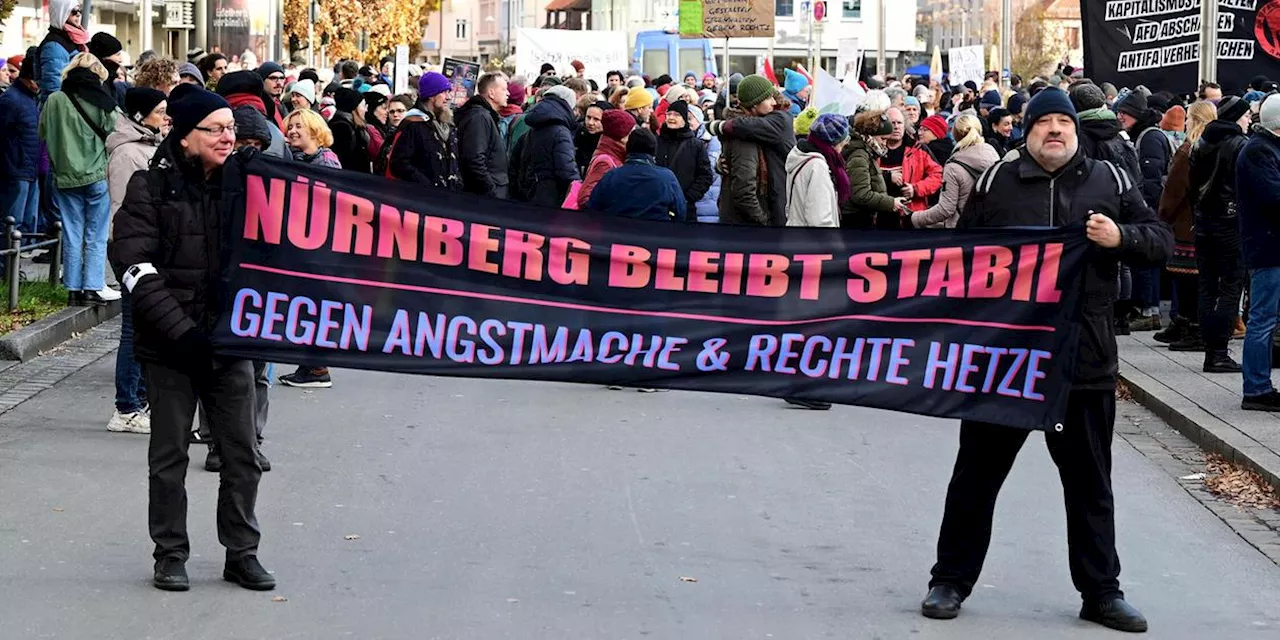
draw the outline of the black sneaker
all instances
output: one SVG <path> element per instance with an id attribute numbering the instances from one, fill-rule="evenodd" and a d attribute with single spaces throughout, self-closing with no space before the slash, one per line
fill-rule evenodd
<path id="1" fill-rule="evenodd" d="M 331 377 L 327 372 L 322 374 L 317 374 L 309 369 L 304 368 L 300 368 L 292 374 L 283 375 L 278 378 L 281 384 L 292 387 L 303 388 L 330 388 L 332 385 Z"/>
<path id="2" fill-rule="evenodd" d="M 1280 412 L 1280 393 L 1273 389 L 1266 393 L 1253 396 L 1245 396 L 1242 401 L 1241 406 L 1242 410 L 1275 412 Z"/>
<path id="3" fill-rule="evenodd" d="M 1147 621 L 1139 611 L 1119 596 L 1097 602 L 1085 602 L 1079 614 L 1081 619 L 1099 624 L 1106 627 L 1120 631 L 1138 633 L 1146 632 L 1148 628 Z"/>
<path id="4" fill-rule="evenodd" d="M 83 291 L 68 291 L 67 307 L 81 307 L 86 306 L 86 303 Z"/>
<path id="5" fill-rule="evenodd" d="M 1176 352 L 1205 352 L 1206 346 L 1202 339 L 1197 335 L 1185 337 L 1181 340 L 1174 342 L 1169 345 L 1169 350 Z"/>
<path id="6" fill-rule="evenodd" d="M 1203 370 L 1206 373 L 1240 373 L 1242 370 L 1240 365 L 1235 361 L 1225 352 L 1219 352 L 1215 353 L 1207 353 L 1204 361 Z"/>
<path id="7" fill-rule="evenodd" d="M 154 570 L 153 585 L 158 589 L 168 591 L 188 591 L 190 587 L 188 575 L 185 570 L 185 562 L 179 558 L 165 557 L 156 562 Z"/>
<path id="8" fill-rule="evenodd" d="M 102 292 L 96 291 L 83 291 L 81 293 L 83 304 L 80 306 L 105 306 L 114 300 L 106 298 Z M 116 294 L 116 298 L 117 300 L 120 294 Z"/>
<path id="9" fill-rule="evenodd" d="M 209 472 L 220 472 L 223 467 L 223 463 L 216 447 L 210 445 L 204 465 L 204 469 Z"/>
<path id="10" fill-rule="evenodd" d="M 785 399 L 785 402 L 790 405 L 809 410 L 828 410 L 831 408 L 832 404 L 828 402 L 808 400 L 798 399 Z"/>
<path id="11" fill-rule="evenodd" d="M 1155 341 L 1166 344 L 1172 344 L 1190 336 L 1198 334 L 1198 326 L 1180 317 L 1172 320 L 1169 326 L 1165 329 L 1156 333 L 1152 336 Z"/>
<path id="12" fill-rule="evenodd" d="M 255 555 L 248 555 L 235 560 L 229 559 L 225 562 L 223 576 L 224 580 L 233 582 L 244 588 L 257 591 L 274 590 L 276 582 L 273 576 L 263 568 Z"/>

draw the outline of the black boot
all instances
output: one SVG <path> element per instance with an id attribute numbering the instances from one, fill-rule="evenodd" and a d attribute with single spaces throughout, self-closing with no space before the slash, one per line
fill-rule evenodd
<path id="1" fill-rule="evenodd" d="M 209 472 L 220 472 L 223 466 L 219 451 L 216 446 L 211 445 L 209 448 L 204 465 L 204 469 Z"/>
<path id="2" fill-rule="evenodd" d="M 959 615 L 963 598 L 960 593 L 955 587 L 948 585 L 939 585 L 931 588 L 921 605 L 921 612 L 923 616 L 933 619 L 953 619 Z"/>
<path id="3" fill-rule="evenodd" d="M 223 576 L 224 580 L 236 583 L 242 587 L 247 589 L 259 591 L 271 590 L 275 588 L 276 584 L 274 577 L 262 567 L 255 555 L 248 555 L 235 560 L 229 559 L 225 563 Z"/>
<path id="4" fill-rule="evenodd" d="M 177 558 L 165 557 L 156 562 L 154 570 L 153 585 L 158 589 L 168 591 L 189 591 L 189 579 L 185 570 L 184 561 Z"/>
<path id="5" fill-rule="evenodd" d="M 1197 332 L 1191 335 L 1184 336 L 1181 340 L 1174 342 L 1169 345 L 1169 350 L 1177 352 L 1205 352 L 1206 345 Z"/>
<path id="6" fill-rule="evenodd" d="M 1127 316 L 1117 316 L 1115 319 L 1115 335 L 1120 336 L 1124 336 L 1131 335 L 1131 330 L 1129 320 Z"/>
<path id="7" fill-rule="evenodd" d="M 1081 619 L 1099 624 L 1109 628 L 1121 631 L 1139 633 L 1146 632 L 1148 628 L 1147 621 L 1139 611 L 1120 597 L 1115 597 L 1095 602 L 1087 602 L 1083 605 L 1079 615 Z"/>
<path id="8" fill-rule="evenodd" d="M 260 449 L 256 449 L 255 453 L 257 461 L 262 472 L 267 472 L 271 470 L 271 464 L 268 458 L 262 453 Z"/>
<path id="9" fill-rule="evenodd" d="M 1178 317 L 1173 319 L 1167 328 L 1154 334 L 1153 339 L 1158 342 L 1166 344 L 1171 344 L 1177 342 L 1190 335 L 1188 331 L 1192 326 L 1190 322 L 1181 317 Z"/>
<path id="10" fill-rule="evenodd" d="M 1203 369 L 1205 373 L 1241 373 L 1241 366 L 1230 357 L 1226 350 L 1215 350 L 1206 353 Z"/>
<path id="11" fill-rule="evenodd" d="M 67 307 L 81 307 L 86 306 L 86 304 L 83 291 L 68 291 L 68 296 Z"/>

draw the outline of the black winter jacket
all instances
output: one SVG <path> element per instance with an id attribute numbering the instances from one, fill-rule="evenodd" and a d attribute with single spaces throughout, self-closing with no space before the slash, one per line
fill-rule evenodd
<path id="1" fill-rule="evenodd" d="M 573 138 L 577 122 L 569 105 L 559 98 L 549 95 L 530 109 L 524 116 L 524 122 L 530 126 L 530 130 L 517 145 L 520 154 L 520 174 L 522 186 L 531 203 L 552 207 L 559 207 L 566 197 L 573 181 L 581 179 L 577 169 Z"/>
<path id="2" fill-rule="evenodd" d="M 1123 128 L 1117 120 L 1082 120 L 1080 124 L 1079 149 L 1087 157 L 1095 160 L 1108 161 L 1123 169 L 1136 184 L 1140 180 L 1141 172 L 1136 151 L 1133 146 L 1123 135 Z"/>
<path id="3" fill-rule="evenodd" d="M 786 226 L 786 158 L 796 143 L 793 127 L 793 117 L 787 111 L 775 111 L 765 116 L 741 116 L 722 122 L 714 122 L 707 126 L 710 132 L 727 140 L 737 140 L 757 144 L 765 160 L 765 171 L 767 179 L 769 226 Z M 734 167 L 728 167 L 729 172 L 734 172 Z M 726 216 L 722 207 L 722 219 Z M 725 145 L 726 152 L 730 145 Z"/>
<path id="4" fill-rule="evenodd" d="M 1237 161 L 1237 187 L 1240 224 L 1245 265 L 1251 269 L 1280 267 L 1280 184 L 1280 137 L 1268 130 L 1260 127 L 1244 147 Z"/>
<path id="5" fill-rule="evenodd" d="M 1207 125 L 1201 137 L 1191 150 L 1189 193 L 1192 199 L 1197 230 L 1231 237 L 1239 233 L 1238 220 L 1236 209 L 1236 181 L 1235 177 L 1236 161 L 1248 139 L 1237 123 L 1214 120 Z"/>
<path id="6" fill-rule="evenodd" d="M 705 142 L 694 135 L 687 125 L 683 128 L 676 131 L 664 126 L 658 140 L 656 164 L 671 170 L 679 182 L 687 203 L 685 221 L 696 222 L 696 203 L 704 197 L 711 186 L 714 178 Z"/>
<path id="7" fill-rule="evenodd" d="M 369 135 L 367 129 L 356 125 L 353 115 L 347 112 L 335 112 L 329 123 L 334 142 L 330 148 L 337 156 L 343 169 L 355 171 L 366 174 L 371 172 L 371 160 L 369 152 Z"/>
<path id="8" fill-rule="evenodd" d="M 1147 204 L 1154 209 L 1158 209 L 1160 200 L 1168 174 L 1173 155 L 1177 151 L 1170 140 L 1159 127 L 1160 113 L 1150 109 L 1149 114 L 1128 133 L 1135 147 L 1141 174 L 1140 189 Z"/>
<path id="9" fill-rule="evenodd" d="M 391 177 L 404 181 L 431 185 L 456 191 L 461 189 L 456 153 L 457 147 L 456 131 L 451 124 L 440 122 L 432 115 L 417 107 L 402 121 L 389 143 L 392 147 L 388 164 Z"/>
<path id="10" fill-rule="evenodd" d="M 1055 174 L 1048 174 L 1025 152 L 1013 152 L 984 172 L 957 225 L 964 228 L 1027 226 L 1078 226 L 1082 234 L 1090 211 L 1105 215 L 1116 221 L 1121 233 L 1121 246 L 1110 251 L 1095 247 L 1085 273 L 1083 315 L 1072 389 L 1114 390 L 1118 367 L 1117 347 L 1115 343 L 1113 305 L 1118 296 L 1118 261 L 1137 266 L 1161 264 L 1172 254 L 1172 230 L 1146 205 L 1138 188 L 1126 173 L 1107 163 L 1093 160 L 1080 153 Z"/>
<path id="11" fill-rule="evenodd" d="M 455 112 L 457 126 L 459 167 L 464 191 L 497 198 L 506 198 L 508 182 L 508 161 L 505 143 L 498 128 L 499 116 L 483 96 L 475 95 Z"/>
<path id="12" fill-rule="evenodd" d="M 220 280 L 222 269 L 223 226 L 231 217 L 224 211 L 222 168 L 206 180 L 199 165 L 179 160 L 175 139 L 162 143 L 148 169 L 136 172 L 131 178 L 123 201 L 113 220 L 113 239 L 109 246 L 111 263 L 130 293 L 134 328 L 134 355 L 139 361 L 163 364 L 180 369 L 190 368 L 189 353 L 182 348 L 184 335 L 189 332 L 210 337 L 222 307 Z M 248 154 L 232 156 L 227 162 L 237 162 Z"/>

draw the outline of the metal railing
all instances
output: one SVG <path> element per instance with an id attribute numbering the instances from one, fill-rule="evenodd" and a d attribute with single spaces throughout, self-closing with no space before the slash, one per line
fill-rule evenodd
<path id="1" fill-rule="evenodd" d="M 53 285 L 59 284 L 60 276 L 62 246 L 61 225 L 60 221 L 52 221 L 49 233 L 24 236 L 31 238 L 46 238 L 43 240 L 23 245 L 24 234 L 18 229 L 16 219 L 9 215 L 3 220 L 7 248 L 0 250 L 0 255 L 6 262 L 6 283 L 8 311 L 12 312 L 18 307 L 21 277 L 20 268 L 21 253 L 51 246 L 52 258 L 49 268 L 48 282 Z"/>

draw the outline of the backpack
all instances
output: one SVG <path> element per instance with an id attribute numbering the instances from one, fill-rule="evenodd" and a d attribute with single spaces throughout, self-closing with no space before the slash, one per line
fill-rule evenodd
<path id="1" fill-rule="evenodd" d="M 498 129 L 505 146 L 509 140 L 509 132 L 516 120 L 523 116 L 522 112 L 506 116 L 499 119 Z"/>
<path id="2" fill-rule="evenodd" d="M 529 170 L 531 155 L 528 135 L 523 135 L 517 142 L 510 156 L 508 169 L 509 187 L 509 196 L 514 200 L 528 202 L 532 200 L 536 185 L 536 181 Z"/>
<path id="3" fill-rule="evenodd" d="M 1161 181 L 1162 187 L 1167 179 L 1172 163 L 1173 158 L 1177 150 L 1174 141 L 1161 130 L 1156 127 L 1149 127 L 1141 132 L 1138 136 L 1134 144 L 1135 152 L 1140 154 L 1142 141 L 1148 133 L 1155 131 L 1163 141 L 1164 139 L 1167 150 L 1166 159 L 1166 165 L 1164 168 L 1164 175 Z"/>

